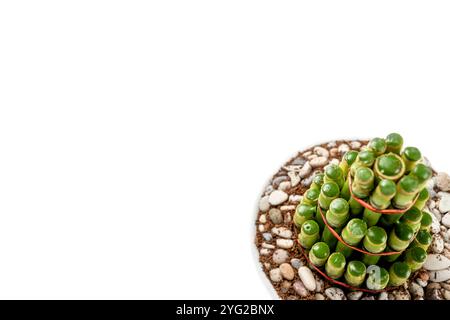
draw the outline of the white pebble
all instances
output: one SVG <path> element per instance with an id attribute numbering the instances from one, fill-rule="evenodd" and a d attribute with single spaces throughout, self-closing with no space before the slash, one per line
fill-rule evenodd
<path id="1" fill-rule="evenodd" d="M 361 147 L 361 143 L 358 141 L 352 141 L 350 144 L 351 148 L 355 150 L 359 149 Z"/>
<path id="2" fill-rule="evenodd" d="M 265 227 L 264 224 L 260 224 L 258 227 L 259 232 L 264 232 L 265 231 Z"/>
<path id="3" fill-rule="evenodd" d="M 289 258 L 289 254 L 286 250 L 282 249 L 277 249 L 273 254 L 272 258 L 273 258 L 274 263 L 279 264 L 285 263 L 288 258 Z"/>
<path id="4" fill-rule="evenodd" d="M 441 198 L 439 202 L 439 211 L 442 213 L 448 213 L 446 212 L 450 211 L 450 194 L 446 192 L 441 192 L 438 194 L 442 197 Z"/>
<path id="5" fill-rule="evenodd" d="M 264 240 L 269 241 L 271 241 L 273 238 L 271 233 L 267 232 L 268 233 L 263 233 L 262 235 L 264 239 Z"/>
<path id="6" fill-rule="evenodd" d="M 302 297 L 306 297 L 308 295 L 308 291 L 305 287 L 301 281 L 295 281 L 293 285 L 293 287 L 297 294 L 301 296 Z"/>
<path id="7" fill-rule="evenodd" d="M 339 160 L 334 158 L 334 160 L 333 158 L 330 162 L 330 164 L 339 165 L 340 161 Z"/>
<path id="8" fill-rule="evenodd" d="M 284 181 L 280 183 L 278 187 L 279 190 L 284 191 L 288 190 L 291 186 L 291 182 L 289 181 Z"/>
<path id="9" fill-rule="evenodd" d="M 338 151 L 342 154 L 343 154 L 350 150 L 350 148 L 347 144 L 343 143 L 345 144 L 341 144 L 338 148 Z"/>
<path id="10" fill-rule="evenodd" d="M 306 288 L 307 289 L 310 291 L 314 291 L 316 287 L 316 282 L 312 272 L 308 267 L 304 266 L 303 266 L 298 269 L 298 274 L 302 282 Z"/>
<path id="11" fill-rule="evenodd" d="M 428 281 L 423 280 L 419 278 L 416 278 L 416 280 L 417 284 L 421 286 L 422 287 L 426 287 L 428 283 Z"/>
<path id="12" fill-rule="evenodd" d="M 430 194 L 431 195 L 429 196 L 434 195 L 437 193 L 434 190 L 435 183 L 435 179 L 433 178 L 434 179 L 429 179 L 426 184 L 426 188 L 427 188 Z"/>
<path id="13" fill-rule="evenodd" d="M 328 143 L 327 146 L 328 148 L 332 148 L 336 146 L 336 144 L 337 146 L 336 141 L 332 141 Z"/>
<path id="14" fill-rule="evenodd" d="M 441 282 L 446 281 L 450 279 L 450 268 L 445 269 L 436 271 L 429 271 L 430 281 L 435 282 Z"/>
<path id="15" fill-rule="evenodd" d="M 315 158 L 310 161 L 310 165 L 314 168 L 326 165 L 329 159 L 322 156 L 319 157 Z"/>
<path id="16" fill-rule="evenodd" d="M 265 196 L 261 198 L 259 202 L 259 207 L 260 211 L 265 212 L 269 210 L 270 206 L 269 200 L 269 196 Z"/>
<path id="17" fill-rule="evenodd" d="M 277 239 L 276 242 L 277 246 L 284 249 L 289 249 L 293 247 L 294 243 L 294 241 L 290 239 Z"/>
<path id="18" fill-rule="evenodd" d="M 442 218 L 441 223 L 445 226 L 449 228 L 450 228 L 450 213 L 446 213 Z"/>
<path id="19" fill-rule="evenodd" d="M 396 300 L 411 300 L 411 297 L 408 291 L 402 291 L 398 290 L 400 291 L 394 291 L 394 295 Z"/>
<path id="20" fill-rule="evenodd" d="M 388 300 L 388 293 L 386 292 L 381 292 L 378 297 L 378 300 Z"/>
<path id="21" fill-rule="evenodd" d="M 330 287 L 331 288 L 327 288 L 325 291 L 326 296 L 331 300 L 346 300 L 346 297 L 343 291 L 343 290 L 340 289 L 335 287 Z"/>
<path id="22" fill-rule="evenodd" d="M 287 174 L 290 179 L 291 185 L 293 187 L 297 186 L 300 183 L 301 179 L 298 173 L 297 172 L 289 171 Z"/>
<path id="23" fill-rule="evenodd" d="M 431 218 L 432 218 L 432 222 L 430 230 L 433 234 L 441 232 L 440 231 L 440 223 L 434 214 L 430 214 Z"/>
<path id="24" fill-rule="evenodd" d="M 439 221 L 440 222 L 442 218 L 442 216 L 441 212 L 437 209 L 436 208 L 431 210 L 434 216 L 436 217 L 437 221 Z"/>
<path id="25" fill-rule="evenodd" d="M 312 167 L 310 163 L 308 162 L 307 161 L 299 171 L 298 173 L 300 178 L 304 178 L 308 176 L 311 172 L 312 171 Z"/>
<path id="26" fill-rule="evenodd" d="M 274 249 L 275 247 L 275 246 L 270 244 L 264 243 L 262 243 L 262 247 L 265 248 L 270 249 Z"/>
<path id="27" fill-rule="evenodd" d="M 290 212 L 287 212 L 285 215 L 284 222 L 285 224 L 289 224 L 292 220 L 292 217 Z"/>
<path id="28" fill-rule="evenodd" d="M 433 234 L 433 239 L 431 244 L 431 248 L 434 253 L 442 253 L 444 249 L 444 241 L 441 235 L 437 234 Z"/>
<path id="29" fill-rule="evenodd" d="M 319 156 L 321 156 L 327 158 L 329 157 L 329 151 L 326 149 L 322 147 L 319 146 L 314 148 L 314 153 L 315 153 Z"/>
<path id="30" fill-rule="evenodd" d="M 270 254 L 270 250 L 266 248 L 264 248 L 260 250 L 260 255 L 266 256 Z"/>
<path id="31" fill-rule="evenodd" d="M 424 269 L 433 271 L 438 270 L 446 269 L 446 268 L 450 267 L 450 259 L 440 254 L 429 254 L 424 264 Z"/>
<path id="32" fill-rule="evenodd" d="M 449 191 L 450 189 L 450 176 L 446 173 L 440 172 L 436 177 L 436 184 L 439 189 L 443 191 Z"/>
<path id="33" fill-rule="evenodd" d="M 266 223 L 267 221 L 266 214 L 261 214 L 260 219 L 259 217 L 259 222 L 262 223 Z"/>
<path id="34" fill-rule="evenodd" d="M 275 268 L 275 269 L 270 270 L 269 275 L 270 275 L 270 279 L 274 282 L 278 282 L 282 281 L 282 277 L 281 270 L 279 268 Z"/>
<path id="35" fill-rule="evenodd" d="M 436 201 L 432 200 L 429 200 L 428 204 L 428 208 L 431 209 L 435 208 L 436 206 Z"/>
<path id="36" fill-rule="evenodd" d="M 318 292 L 322 292 L 324 287 L 324 283 L 323 280 L 317 277 L 316 280 L 316 287 L 315 291 Z"/>
<path id="37" fill-rule="evenodd" d="M 295 210 L 296 208 L 296 206 L 294 205 L 283 205 L 285 206 L 281 206 L 280 209 L 282 211 L 288 211 Z"/>
<path id="38" fill-rule="evenodd" d="M 288 194 L 287 194 L 283 191 L 279 190 L 275 190 L 270 194 L 269 199 L 269 203 L 272 205 L 278 205 L 284 202 L 288 199 Z"/>
<path id="39" fill-rule="evenodd" d="M 423 297 L 424 295 L 424 289 L 418 284 L 414 282 L 410 282 L 409 285 L 408 289 L 410 293 L 413 297 L 414 298 Z"/>
<path id="40" fill-rule="evenodd" d="M 302 199 L 303 197 L 300 195 L 290 195 L 289 198 L 289 202 L 294 203 L 299 203 Z"/>
<path id="41" fill-rule="evenodd" d="M 292 238 L 292 231 L 284 227 L 273 227 L 271 231 L 272 231 L 272 233 L 278 236 L 285 238 Z"/>
<path id="42" fill-rule="evenodd" d="M 359 300 L 362 296 L 363 292 L 361 291 L 356 291 L 349 293 L 347 296 L 349 300 Z"/>
<path id="43" fill-rule="evenodd" d="M 445 242 L 450 243 L 450 229 L 446 230 L 443 234 L 443 237 Z"/>

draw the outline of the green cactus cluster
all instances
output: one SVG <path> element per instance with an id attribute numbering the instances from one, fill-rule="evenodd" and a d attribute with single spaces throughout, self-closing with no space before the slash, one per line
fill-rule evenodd
<path id="1" fill-rule="evenodd" d="M 309 188 L 305 193 L 295 212 L 294 222 L 299 231 L 298 236 L 299 244 L 304 248 L 311 263 L 324 270 L 329 277 L 346 283 L 353 287 L 363 287 L 373 290 L 382 290 L 387 287 L 400 286 L 416 271 L 421 268 L 427 258 L 427 250 L 431 243 L 431 215 L 423 210 L 429 197 L 426 185 L 432 174 L 432 169 L 425 165 L 420 150 L 414 147 L 403 148 L 403 137 L 397 133 L 391 133 L 385 138 L 374 138 L 359 151 L 347 151 L 339 164 L 328 164 L 322 172 L 316 173 Z M 378 210 L 395 209 L 401 212 L 388 214 Z M 371 209 L 366 208 L 354 198 L 362 200 L 370 205 Z M 337 240 L 330 227 L 339 235 L 343 242 Z M 397 252 L 394 254 L 382 254 L 387 252 Z M 356 248 L 366 252 L 359 252 Z"/>

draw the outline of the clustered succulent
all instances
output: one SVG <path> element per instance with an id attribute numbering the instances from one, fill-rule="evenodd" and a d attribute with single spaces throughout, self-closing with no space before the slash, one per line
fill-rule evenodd
<path id="1" fill-rule="evenodd" d="M 309 263 L 332 280 L 355 289 L 378 291 L 404 284 L 413 273 L 421 268 L 427 257 L 427 251 L 432 239 L 429 230 L 432 222 L 431 215 L 423 210 L 429 197 L 426 185 L 432 174 L 431 168 L 425 165 L 420 150 L 414 147 L 403 148 L 403 137 L 396 133 L 391 133 L 385 138 L 374 138 L 360 151 L 347 151 L 339 164 L 330 164 L 321 172 L 316 173 L 310 187 L 304 194 L 302 200 L 295 210 L 294 221 L 299 231 L 298 241 Z"/>

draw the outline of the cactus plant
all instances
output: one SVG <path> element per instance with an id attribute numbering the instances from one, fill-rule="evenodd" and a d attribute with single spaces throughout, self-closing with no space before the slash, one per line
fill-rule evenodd
<path id="1" fill-rule="evenodd" d="M 354 290 L 378 290 L 403 285 L 412 274 L 422 267 L 427 255 L 426 251 L 431 242 L 431 235 L 429 231 L 432 221 L 430 214 L 423 210 L 429 197 L 426 185 L 432 174 L 432 170 L 423 162 L 420 150 L 414 147 L 403 148 L 403 137 L 397 133 L 391 133 L 385 138 L 374 138 L 359 151 L 347 151 L 339 164 L 331 164 L 315 175 L 310 186 L 296 210 L 294 221 L 299 231 L 298 239 L 300 244 L 308 255 L 309 262 L 331 280 L 339 284 L 346 284 Z"/>

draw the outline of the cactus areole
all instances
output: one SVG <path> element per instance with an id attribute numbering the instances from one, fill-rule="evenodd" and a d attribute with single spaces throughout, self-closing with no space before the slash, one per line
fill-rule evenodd
<path id="1" fill-rule="evenodd" d="M 340 164 L 328 165 L 323 171 L 317 173 L 309 190 L 305 192 L 302 202 L 298 205 L 294 218 L 298 234 L 299 249 L 310 265 L 321 275 L 333 283 L 354 290 L 369 292 L 378 292 L 393 289 L 404 284 L 425 263 L 428 247 L 431 242 L 430 226 L 431 220 L 429 213 L 422 211 L 429 196 L 425 185 L 432 175 L 432 170 L 424 163 L 421 152 L 415 147 L 403 148 L 403 139 L 399 133 L 391 133 L 385 138 L 374 138 L 359 152 L 349 151 L 342 158 Z"/>

